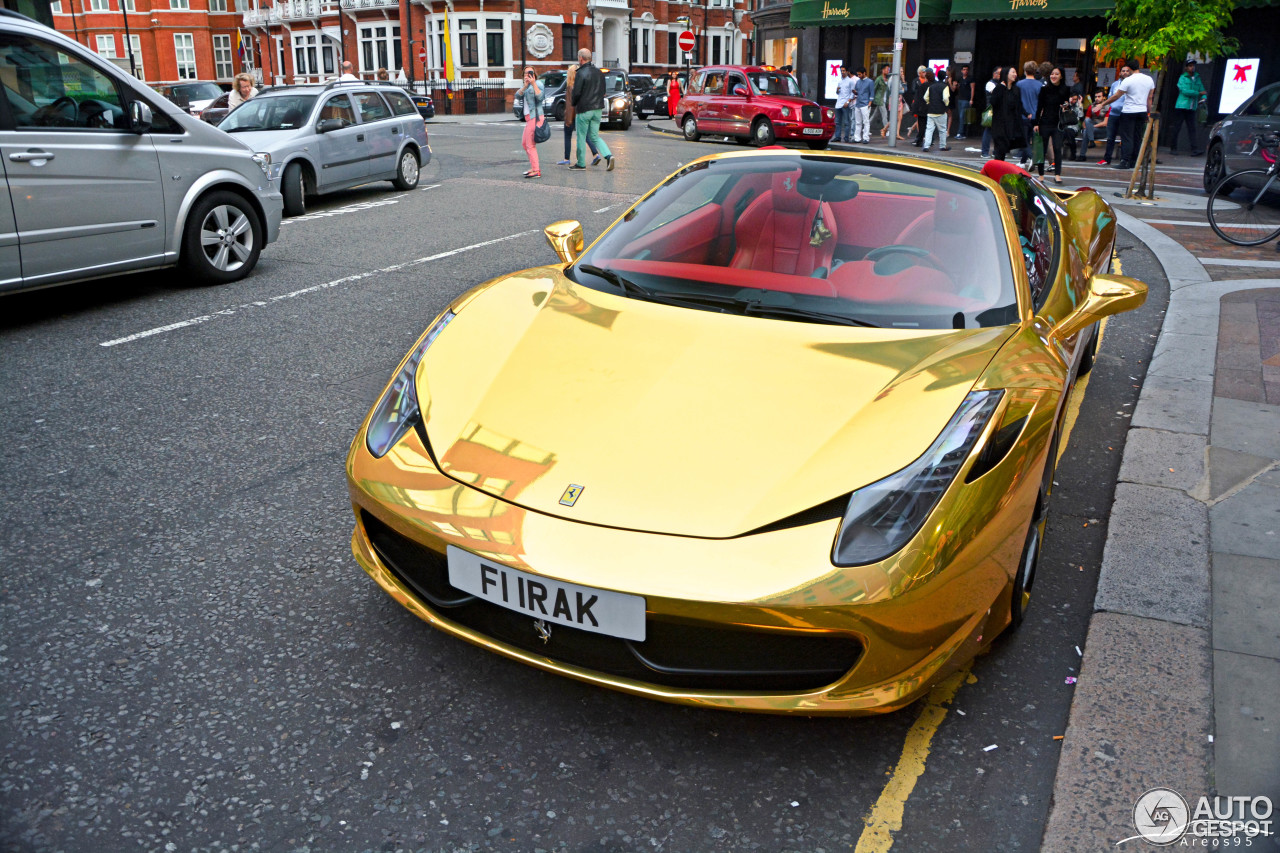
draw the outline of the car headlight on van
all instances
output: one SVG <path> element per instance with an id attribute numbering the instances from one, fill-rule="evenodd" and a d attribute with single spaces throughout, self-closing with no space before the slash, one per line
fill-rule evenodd
<path id="1" fill-rule="evenodd" d="M 620 98 L 615 98 L 612 104 L 614 109 L 623 109 L 626 105 L 626 99 L 622 97 L 618 97 Z"/>
<path id="2" fill-rule="evenodd" d="M 258 164 L 267 178 L 273 180 L 279 176 L 279 166 L 273 166 L 271 155 L 266 152 L 258 152 L 251 155 L 254 162 Z"/>

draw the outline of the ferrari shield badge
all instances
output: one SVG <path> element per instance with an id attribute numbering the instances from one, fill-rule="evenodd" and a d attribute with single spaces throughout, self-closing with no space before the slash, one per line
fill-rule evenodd
<path id="1" fill-rule="evenodd" d="M 566 506 L 572 506 L 574 505 L 584 489 L 582 485 L 570 484 L 563 493 L 559 501 L 560 504 Z"/>

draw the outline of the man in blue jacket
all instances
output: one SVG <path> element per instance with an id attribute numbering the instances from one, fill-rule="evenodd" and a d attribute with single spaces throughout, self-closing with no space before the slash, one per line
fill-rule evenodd
<path id="1" fill-rule="evenodd" d="M 592 51 L 586 48 L 578 50 L 579 65 L 570 98 L 576 112 L 575 123 L 577 142 L 576 162 L 570 166 L 569 170 L 586 170 L 585 155 L 588 143 L 604 157 L 609 172 L 615 168 L 615 160 L 610 150 L 599 134 L 605 91 L 605 82 L 603 73 L 591 63 Z"/>

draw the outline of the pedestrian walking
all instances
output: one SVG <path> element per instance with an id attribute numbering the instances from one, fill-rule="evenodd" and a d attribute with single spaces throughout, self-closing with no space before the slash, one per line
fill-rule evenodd
<path id="1" fill-rule="evenodd" d="M 1119 108 L 1111 106 L 1112 102 L 1109 98 L 1117 92 L 1121 83 L 1128 77 L 1130 71 L 1127 65 L 1122 63 L 1117 70 L 1117 76 L 1109 88 L 1108 93 L 1101 102 L 1096 105 L 1095 109 L 1107 111 L 1109 117 L 1107 138 L 1103 157 L 1096 165 L 1110 165 L 1115 147 L 1119 138 L 1120 129 Z"/>
<path id="2" fill-rule="evenodd" d="M 859 67 L 856 72 L 856 80 L 854 84 L 854 99 L 851 107 L 853 118 L 853 142 L 870 143 L 870 133 L 869 128 L 871 103 L 874 92 L 874 83 L 867 75 L 866 67 Z"/>
<path id="3" fill-rule="evenodd" d="M 954 98 L 957 116 L 956 129 L 959 133 L 953 134 L 953 139 L 966 139 L 969 132 L 970 116 L 969 111 L 975 103 L 976 87 L 976 82 L 970 75 L 970 65 L 962 65 L 959 70 Z"/>
<path id="4" fill-rule="evenodd" d="M 1002 72 L 1003 80 L 992 90 L 990 104 L 992 111 L 992 121 L 991 128 L 994 159 L 1003 161 L 1011 150 L 1025 149 L 1026 140 L 1023 127 L 1022 108 L 1020 94 L 1017 90 L 1018 74 L 1016 66 L 1011 66 Z"/>
<path id="5" fill-rule="evenodd" d="M 258 90 L 253 85 L 254 81 L 251 75 L 246 72 L 235 75 L 233 88 L 228 97 L 228 109 L 233 109 L 258 94 Z"/>
<path id="6" fill-rule="evenodd" d="M 1039 135 L 1044 149 L 1044 157 L 1037 165 L 1037 173 L 1043 178 L 1045 171 L 1045 163 L 1052 149 L 1054 176 L 1054 183 L 1062 184 L 1063 111 L 1068 105 L 1070 94 L 1069 89 L 1065 83 L 1062 68 L 1054 66 L 1050 71 L 1046 80 L 1039 91 L 1033 131 Z"/>
<path id="7" fill-rule="evenodd" d="M 542 105 L 541 91 L 536 81 L 536 77 L 531 67 L 524 70 L 523 85 L 515 97 L 523 98 L 524 108 L 524 130 L 522 138 L 522 145 L 528 157 L 530 168 L 524 174 L 524 178 L 540 178 L 541 174 L 534 136 L 535 129 L 545 121 Z"/>
<path id="8" fill-rule="evenodd" d="M 927 152 L 930 148 L 936 131 L 938 136 L 940 152 L 949 150 L 946 141 L 947 130 L 946 123 L 946 115 L 950 101 L 951 89 L 945 78 L 940 78 L 931 83 L 925 90 L 924 98 L 926 105 L 926 130 L 922 150 Z"/>
<path id="9" fill-rule="evenodd" d="M 1023 78 L 1017 82 L 1016 88 L 1021 104 L 1025 144 L 1022 150 L 1022 168 L 1028 168 L 1032 165 L 1033 147 L 1033 127 L 1035 123 L 1035 115 L 1038 105 L 1039 92 L 1044 84 L 1038 78 L 1041 69 L 1036 62 L 1028 60 L 1023 67 Z"/>
<path id="10" fill-rule="evenodd" d="M 1206 102 L 1206 90 L 1197 72 L 1197 62 L 1193 59 L 1188 59 L 1185 65 L 1184 71 L 1177 81 L 1178 95 L 1173 112 L 1172 134 L 1169 143 L 1171 153 L 1177 154 L 1177 140 L 1181 129 L 1184 125 L 1189 136 L 1188 146 L 1193 156 L 1199 156 L 1205 152 L 1199 147 L 1197 124 L 1197 114 L 1201 105 Z"/>
<path id="11" fill-rule="evenodd" d="M 681 97 L 681 90 L 678 76 L 672 72 L 670 79 L 668 89 L 668 102 L 669 116 L 673 121 L 677 121 L 678 108 Z"/>
<path id="12" fill-rule="evenodd" d="M 854 81 L 847 67 L 842 65 L 839 69 L 839 80 L 836 87 L 835 110 L 835 128 L 832 142 L 853 142 L 852 135 L 850 130 L 852 115 L 852 104 L 854 96 Z"/>
<path id="13" fill-rule="evenodd" d="M 1121 162 L 1112 168 L 1134 169 L 1154 96 L 1154 79 L 1140 71 L 1140 62 L 1131 58 L 1126 64 L 1130 72 L 1104 103 L 1108 105 L 1123 98 L 1120 108 L 1120 130 Z"/>
<path id="14" fill-rule="evenodd" d="M 576 162 L 569 166 L 569 170 L 586 170 L 585 154 L 589 144 L 603 156 L 607 171 L 615 169 L 615 159 L 610 150 L 599 134 L 605 90 L 604 74 L 591 62 L 592 50 L 583 48 L 578 51 L 579 64 L 571 96 L 576 113 L 575 120 L 577 143 Z"/>
<path id="15" fill-rule="evenodd" d="M 931 84 L 935 82 L 933 72 L 921 64 L 917 70 L 917 76 L 913 85 L 911 101 L 911 110 L 915 118 L 916 137 L 912 144 L 917 147 L 922 147 L 927 123 L 927 112 L 928 106 L 925 100 L 925 94 Z"/>
<path id="16" fill-rule="evenodd" d="M 563 134 L 564 142 L 564 158 L 556 165 L 569 166 L 573 159 L 573 141 L 576 134 L 575 120 L 576 114 L 571 98 L 566 95 L 565 101 Z M 578 67 L 575 63 L 568 68 L 565 85 L 565 93 L 571 93 L 573 89 Z M 588 145 L 593 156 L 592 165 L 597 164 L 600 159 L 597 151 L 593 144 L 588 139 Z"/>
<path id="17" fill-rule="evenodd" d="M 984 86 L 985 102 L 984 110 L 992 107 L 992 98 L 995 87 L 1003 85 L 1002 76 L 1004 70 L 1002 66 L 997 66 L 993 69 L 991 77 Z M 983 125 L 983 130 L 980 153 L 983 158 L 990 158 L 992 150 L 993 136 L 990 123 Z"/>
<path id="18" fill-rule="evenodd" d="M 882 138 L 886 138 L 889 131 L 888 101 L 889 97 L 891 67 L 887 64 L 882 67 L 880 75 L 876 78 L 874 86 L 871 112 L 873 120 L 878 119 L 880 127 L 880 134 Z"/>

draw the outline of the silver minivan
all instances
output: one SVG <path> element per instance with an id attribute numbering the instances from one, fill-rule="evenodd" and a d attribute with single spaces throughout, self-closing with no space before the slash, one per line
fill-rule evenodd
<path id="1" fill-rule="evenodd" d="M 270 159 L 175 106 L 78 43 L 24 16 L 0 9 L 0 163 L 7 202 L 0 201 L 0 293 L 177 264 L 197 282 L 214 284 L 240 280 L 254 268 L 262 248 L 278 236 L 283 205 L 278 183 L 272 180 Z"/>

